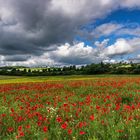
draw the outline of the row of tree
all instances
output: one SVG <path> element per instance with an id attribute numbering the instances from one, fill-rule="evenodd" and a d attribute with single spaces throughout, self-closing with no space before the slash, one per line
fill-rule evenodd
<path id="1" fill-rule="evenodd" d="M 134 63 L 129 64 L 123 63 L 113 64 L 106 63 L 108 64 L 106 64 L 102 62 L 98 64 L 92 64 L 84 66 L 78 67 L 74 66 L 76 65 L 70 66 L 65 66 L 60 68 L 60 67 L 47 68 L 43 68 L 38 70 L 33 70 L 30 68 L 25 68 L 21 70 L 21 69 L 13 67 L 6 67 L 0 68 L 0 75 L 9 75 L 26 76 L 43 76 L 60 75 L 80 75 L 85 74 L 83 75 L 103 74 L 140 74 L 140 64 L 132 64 Z"/>

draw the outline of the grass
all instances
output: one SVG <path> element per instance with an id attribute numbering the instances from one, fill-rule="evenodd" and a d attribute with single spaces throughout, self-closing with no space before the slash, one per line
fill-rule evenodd
<path id="1" fill-rule="evenodd" d="M 0 76 L 0 84 L 13 83 L 20 83 L 35 82 L 39 82 L 54 81 L 62 81 L 77 80 L 90 80 L 99 78 L 110 77 L 110 78 L 112 77 L 116 78 L 117 77 L 131 77 L 129 78 L 134 77 L 140 77 L 140 75 L 73 75 L 69 76 Z"/>
<path id="2" fill-rule="evenodd" d="M 0 84 L 0 139 L 5 140 L 13 140 L 17 139 L 26 140 L 91 140 L 140 140 L 140 101 L 140 77 L 136 76 L 123 76 L 101 75 L 99 76 L 68 76 L 46 77 L 13 77 L 13 82 L 22 82 L 22 84 L 17 83 L 15 84 Z M 11 76 L 4 80 L 12 80 Z M 33 83 L 25 83 L 27 82 L 35 82 Z M 4 77 L 1 77 L 2 82 Z M 48 81 L 46 82 L 40 82 L 42 81 Z"/>

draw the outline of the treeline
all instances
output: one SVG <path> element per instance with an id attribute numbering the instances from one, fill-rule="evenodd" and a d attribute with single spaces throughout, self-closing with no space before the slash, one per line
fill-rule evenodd
<path id="1" fill-rule="evenodd" d="M 117 64 L 110 64 L 108 63 L 106 64 L 102 62 L 98 64 L 92 64 L 84 66 L 78 67 L 74 66 L 76 65 L 70 66 L 66 66 L 59 68 L 61 67 L 51 67 L 53 68 L 48 67 L 39 69 L 25 68 L 25 67 L 21 69 L 20 68 L 12 67 L 4 67 L 0 68 L 0 75 L 7 75 L 24 76 L 47 76 L 64 75 L 86 75 L 103 74 L 140 74 L 140 64 L 129 63 L 131 64 L 121 63 L 121 62 Z"/>

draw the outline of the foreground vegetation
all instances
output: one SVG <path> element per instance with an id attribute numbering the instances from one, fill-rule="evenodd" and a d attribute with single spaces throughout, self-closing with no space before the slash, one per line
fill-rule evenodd
<path id="1" fill-rule="evenodd" d="M 114 64 L 104 63 L 102 62 L 98 64 L 91 64 L 86 66 L 76 67 L 75 65 L 71 66 L 57 67 L 51 67 L 33 68 L 19 67 L 1 67 L 0 70 L 0 75 L 7 75 L 24 76 L 48 76 L 65 75 L 85 75 L 102 74 L 140 74 L 140 64 L 136 64 L 130 63 L 131 64 L 123 63 Z"/>
<path id="2" fill-rule="evenodd" d="M 0 139 L 5 140 L 23 139 L 27 140 L 31 139 L 46 140 L 140 140 L 140 82 L 140 77 L 131 77 L 125 76 L 123 77 L 97 77 L 94 79 L 78 80 L 66 80 L 54 81 L 29 83 L 3 84 L 0 85 Z"/>

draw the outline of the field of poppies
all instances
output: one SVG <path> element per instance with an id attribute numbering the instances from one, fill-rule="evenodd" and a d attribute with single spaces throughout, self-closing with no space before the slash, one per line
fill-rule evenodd
<path id="1" fill-rule="evenodd" d="M 82 80 L 78 80 L 38 82 L 3 84 L 0 85 L 0 140 L 13 140 L 17 139 L 26 140 L 140 140 L 140 77 L 126 77 L 103 77 L 92 79 Z"/>

